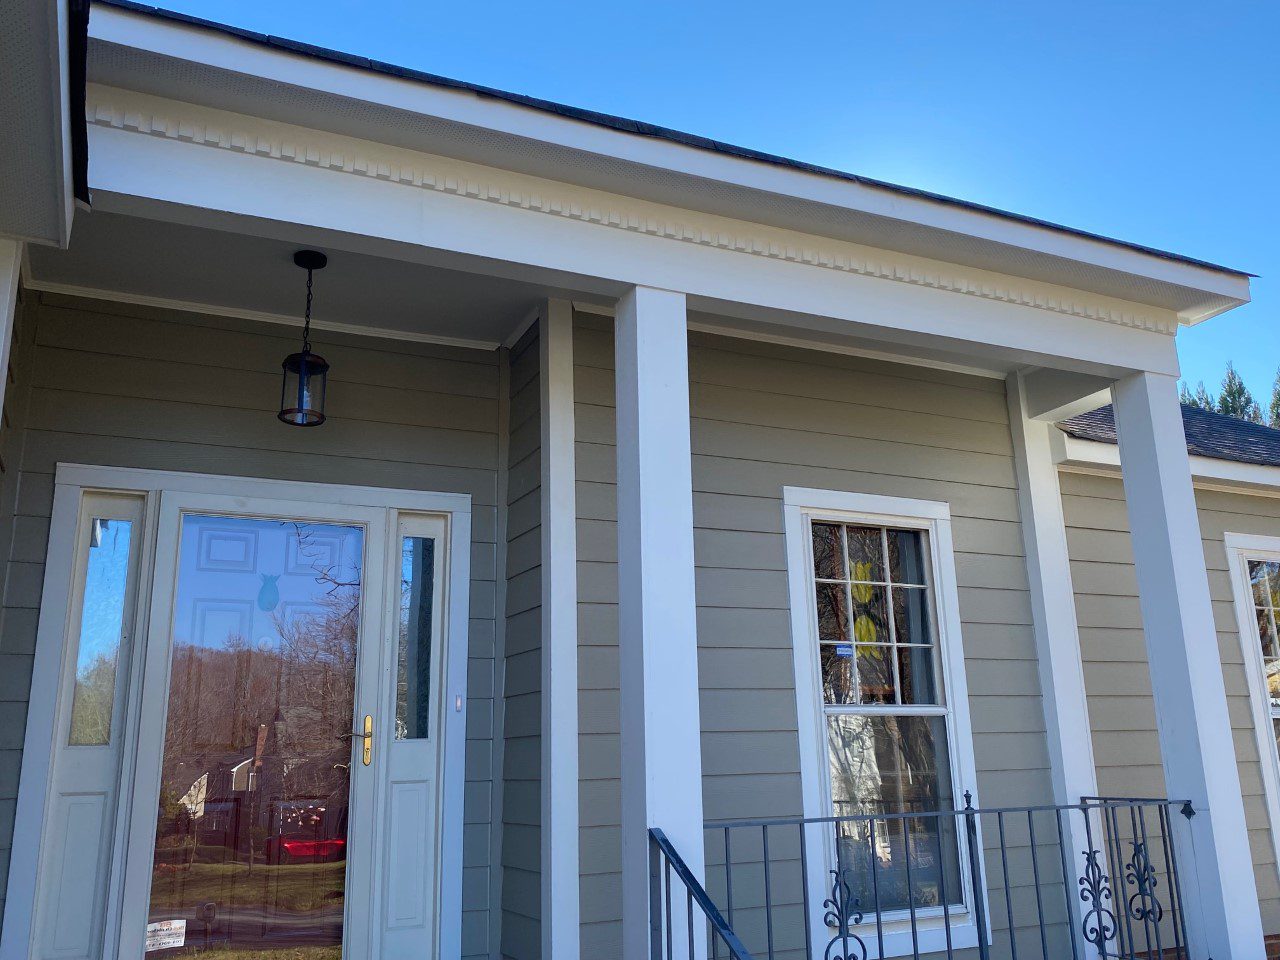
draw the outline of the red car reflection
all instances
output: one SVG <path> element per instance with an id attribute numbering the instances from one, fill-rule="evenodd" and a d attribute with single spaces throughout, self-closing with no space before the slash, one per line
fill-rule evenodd
<path id="1" fill-rule="evenodd" d="M 336 837 L 331 838 L 273 837 L 267 840 L 267 851 L 269 862 L 282 863 L 328 862 L 343 859 L 345 855 L 345 839 Z"/>

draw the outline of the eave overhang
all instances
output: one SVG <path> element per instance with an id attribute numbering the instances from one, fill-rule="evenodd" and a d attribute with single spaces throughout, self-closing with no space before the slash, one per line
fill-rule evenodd
<path id="1" fill-rule="evenodd" d="M 1181 324 L 1197 323 L 1249 300 L 1249 274 L 949 199 L 703 141 L 677 133 L 480 88 L 116 1 L 94 5 L 88 63 L 90 81 L 560 181 L 602 191 L 1057 285 L 1175 312 Z"/>
<path id="2" fill-rule="evenodd" d="M 6 82 L 0 85 L 0 116 L 5 119 L 6 134 L 0 141 L 0 236 L 41 244 L 65 246 L 68 240 L 77 185 L 76 173 L 84 159 L 75 146 L 83 143 L 83 24 L 88 4 L 65 0 L 8 0 L 5 6 L 5 28 L 0 31 L 0 56 Z"/>

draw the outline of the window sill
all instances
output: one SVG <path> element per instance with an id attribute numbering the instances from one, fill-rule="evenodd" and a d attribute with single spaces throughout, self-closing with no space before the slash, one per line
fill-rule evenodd
<path id="1" fill-rule="evenodd" d="M 947 935 L 942 917 L 917 918 L 914 946 L 911 925 L 909 919 L 897 919 L 882 922 L 884 953 L 880 953 L 879 941 L 874 921 L 864 923 L 850 933 L 851 956 L 858 956 L 863 952 L 857 950 L 854 935 L 860 938 L 864 946 L 866 960 L 876 960 L 930 953 L 939 953 L 947 951 Z M 959 913 L 950 918 L 950 943 L 953 950 L 973 948 L 978 944 L 977 927 L 969 913 Z M 827 927 L 828 940 L 821 944 L 813 944 L 814 960 L 822 960 L 832 939 L 839 943 L 835 927 Z"/>

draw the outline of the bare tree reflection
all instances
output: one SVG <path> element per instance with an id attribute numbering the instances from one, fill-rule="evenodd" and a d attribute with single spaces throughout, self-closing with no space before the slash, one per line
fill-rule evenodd
<path id="1" fill-rule="evenodd" d="M 360 600 L 359 567 L 313 564 L 314 591 L 308 604 L 279 607 L 268 614 L 274 636 L 262 641 L 234 633 L 216 643 L 176 642 L 173 650 L 151 901 L 151 919 L 188 919 L 187 948 L 216 946 L 257 956 L 276 956 L 271 950 L 341 943 L 351 746 L 341 735 L 352 729 Z M 311 534 L 307 525 L 296 525 L 298 557 L 306 558 Z"/>

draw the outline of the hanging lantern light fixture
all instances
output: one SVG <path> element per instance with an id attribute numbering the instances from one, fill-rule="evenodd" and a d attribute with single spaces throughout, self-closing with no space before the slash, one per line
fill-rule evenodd
<path id="1" fill-rule="evenodd" d="M 299 250 L 294 255 L 294 264 L 307 271 L 305 315 L 302 350 L 286 357 L 282 364 L 284 371 L 279 419 L 286 424 L 298 426 L 315 426 L 325 422 L 324 406 L 329 365 L 322 357 L 312 353 L 309 339 L 313 293 L 313 272 L 324 268 L 327 263 L 326 254 L 311 250 Z"/>

